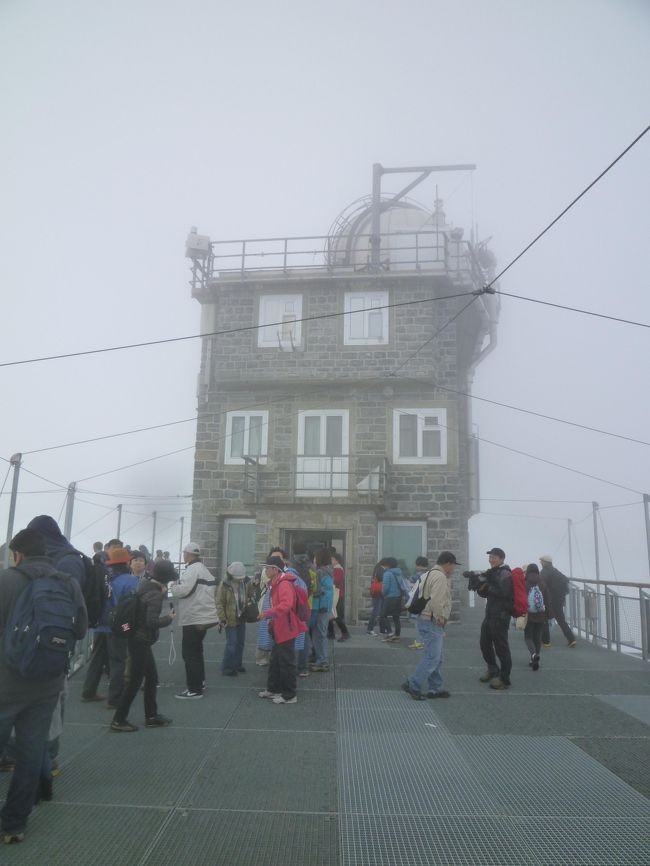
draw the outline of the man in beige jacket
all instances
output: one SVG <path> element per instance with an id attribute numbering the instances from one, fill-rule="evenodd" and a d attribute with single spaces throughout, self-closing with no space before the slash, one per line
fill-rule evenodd
<path id="1" fill-rule="evenodd" d="M 427 683 L 426 698 L 448 698 L 451 694 L 443 688 L 441 670 L 443 658 L 443 648 L 444 628 L 450 616 L 452 603 L 449 579 L 458 563 L 454 554 L 448 551 L 442 551 L 437 559 L 436 566 L 420 578 L 420 597 L 426 600 L 426 605 L 420 614 L 415 617 L 420 640 L 424 643 L 423 655 L 413 674 L 403 683 L 402 688 L 415 700 L 425 700 L 422 690 L 423 684 Z"/>

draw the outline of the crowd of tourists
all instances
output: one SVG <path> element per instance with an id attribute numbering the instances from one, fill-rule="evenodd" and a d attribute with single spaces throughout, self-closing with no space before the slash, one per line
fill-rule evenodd
<path id="1" fill-rule="evenodd" d="M 81 702 L 101 704 L 110 712 L 109 731 L 134 734 L 139 729 L 128 717 L 139 691 L 143 694 L 145 728 L 163 728 L 173 723 L 157 704 L 158 673 L 152 649 L 161 630 L 177 619 L 181 625 L 185 686 L 174 697 L 182 701 L 202 700 L 207 684 L 203 645 L 207 631 L 213 627 L 225 633 L 221 675 L 232 678 L 246 674 L 243 656 L 248 629 L 255 634 L 255 665 L 268 668 L 266 686 L 258 696 L 277 705 L 298 703 L 298 679 L 330 671 L 330 640 L 347 641 L 351 637 L 345 619 L 346 574 L 341 555 L 333 548 L 295 543 L 291 552 L 273 546 L 265 560 L 250 577 L 243 562 L 231 562 L 219 582 L 203 563 L 199 545 L 192 541 L 183 548 L 184 568 L 178 572 L 164 550 L 152 557 L 143 545 L 133 549 L 116 537 L 105 544 L 96 542 L 91 559 L 72 546 L 51 516 L 39 515 L 9 542 L 15 565 L 0 573 L 0 768 L 14 770 L 0 817 L 4 843 L 22 842 L 28 817 L 35 803 L 52 798 L 67 690 L 67 666 L 76 644 L 91 627 L 94 636 L 81 690 Z M 417 665 L 402 687 L 414 700 L 449 698 L 442 676 L 444 630 L 452 611 L 450 578 L 459 563 L 452 551 L 442 551 L 432 567 L 424 556 L 417 557 L 414 575 L 405 577 L 395 558 L 383 557 L 373 571 L 370 587 L 372 606 L 366 634 L 399 644 L 403 616 L 412 616 L 418 633 L 409 647 L 422 652 Z M 541 645 L 550 645 L 549 620 L 554 617 L 571 647 L 577 642 L 562 614 L 568 582 L 548 556 L 539 557 L 543 568 L 509 569 L 502 548 L 492 548 L 488 553 L 490 568 L 477 575 L 476 592 L 487 600 L 479 645 L 488 670 L 479 678 L 494 690 L 509 688 L 512 664 L 508 642 L 515 601 L 522 592 L 525 605 L 518 613 L 533 671 L 539 670 Z"/>

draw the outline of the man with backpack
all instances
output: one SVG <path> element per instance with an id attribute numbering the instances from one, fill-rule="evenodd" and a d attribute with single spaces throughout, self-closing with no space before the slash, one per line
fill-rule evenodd
<path id="1" fill-rule="evenodd" d="M 296 687 L 296 663 L 294 643 L 296 638 L 308 629 L 298 610 L 299 604 L 298 590 L 294 587 L 297 575 L 284 571 L 285 565 L 280 556 L 269 556 L 264 566 L 271 581 L 271 606 L 260 614 L 260 620 L 268 619 L 272 628 L 274 641 L 270 659 L 267 680 L 267 688 L 259 693 L 259 697 L 271 699 L 275 704 L 297 704 Z M 302 590 L 301 607 L 308 608 L 305 590 Z M 303 618 L 307 616 L 306 609 L 302 611 Z"/>
<path id="2" fill-rule="evenodd" d="M 562 631 L 570 649 L 577 645 L 575 635 L 566 621 L 564 611 L 566 596 L 569 591 L 569 582 L 567 577 L 560 571 L 553 566 L 552 557 L 548 555 L 543 555 L 539 557 L 542 567 L 540 575 L 540 582 L 547 587 L 551 610 L 548 618 L 554 618 Z M 542 639 L 544 646 L 550 646 L 550 633 L 547 619 L 543 630 Z"/>
<path id="3" fill-rule="evenodd" d="M 502 548 L 494 547 L 487 552 L 490 568 L 482 574 L 482 582 L 477 594 L 487 599 L 485 614 L 480 633 L 480 648 L 488 669 L 480 678 L 481 682 L 489 683 L 491 689 L 502 690 L 510 687 L 510 676 L 512 665 L 511 655 L 509 647 L 509 629 L 514 603 L 512 574 L 509 566 L 505 564 L 505 553 Z M 497 656 L 501 666 L 497 665 Z"/>
<path id="4" fill-rule="evenodd" d="M 423 655 L 414 672 L 402 687 L 414 700 L 423 700 L 422 687 L 427 684 L 426 698 L 448 698 L 451 694 L 443 688 L 442 669 L 444 629 L 451 613 L 452 601 L 449 579 L 458 563 L 454 554 L 448 551 L 444 551 L 438 556 L 436 566 L 421 575 L 415 592 L 424 604 L 420 611 L 416 613 L 418 605 L 413 611 L 419 636 L 424 646 Z"/>
<path id="5" fill-rule="evenodd" d="M 16 763 L 4 806 L 0 814 L 3 842 L 9 844 L 23 841 L 27 820 L 33 805 L 45 756 L 50 721 L 63 685 L 70 653 L 76 640 L 83 638 L 87 630 L 87 614 L 79 585 L 57 569 L 45 554 L 46 546 L 42 535 L 30 528 L 17 533 L 8 546 L 14 553 L 15 566 L 0 572 L 0 754 L 4 749 L 14 727 L 16 740 L 15 751 Z"/>

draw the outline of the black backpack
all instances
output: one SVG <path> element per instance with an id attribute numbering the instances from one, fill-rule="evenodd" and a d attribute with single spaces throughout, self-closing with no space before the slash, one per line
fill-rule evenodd
<path id="1" fill-rule="evenodd" d="M 85 578 L 82 587 L 82 591 L 88 615 L 88 627 L 93 628 L 99 625 L 105 601 L 109 598 L 108 584 L 108 572 L 103 563 L 92 560 L 81 552 L 77 551 L 82 560 L 85 571 Z"/>
<path id="2" fill-rule="evenodd" d="M 122 594 L 117 605 L 112 611 L 110 617 L 111 630 L 114 637 L 123 638 L 127 638 L 133 634 L 137 624 L 139 609 L 139 598 L 136 592 L 130 591 Z"/>

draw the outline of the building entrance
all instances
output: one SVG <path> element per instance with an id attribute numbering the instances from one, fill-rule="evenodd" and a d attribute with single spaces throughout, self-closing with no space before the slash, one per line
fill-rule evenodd
<path id="1" fill-rule="evenodd" d="M 300 529 L 298 530 L 284 530 L 283 535 L 284 539 L 283 548 L 291 555 L 295 543 L 300 542 L 304 543 L 310 553 L 320 547 L 334 547 L 345 563 L 346 548 L 345 550 L 346 532 L 338 530 L 318 530 Z"/>

